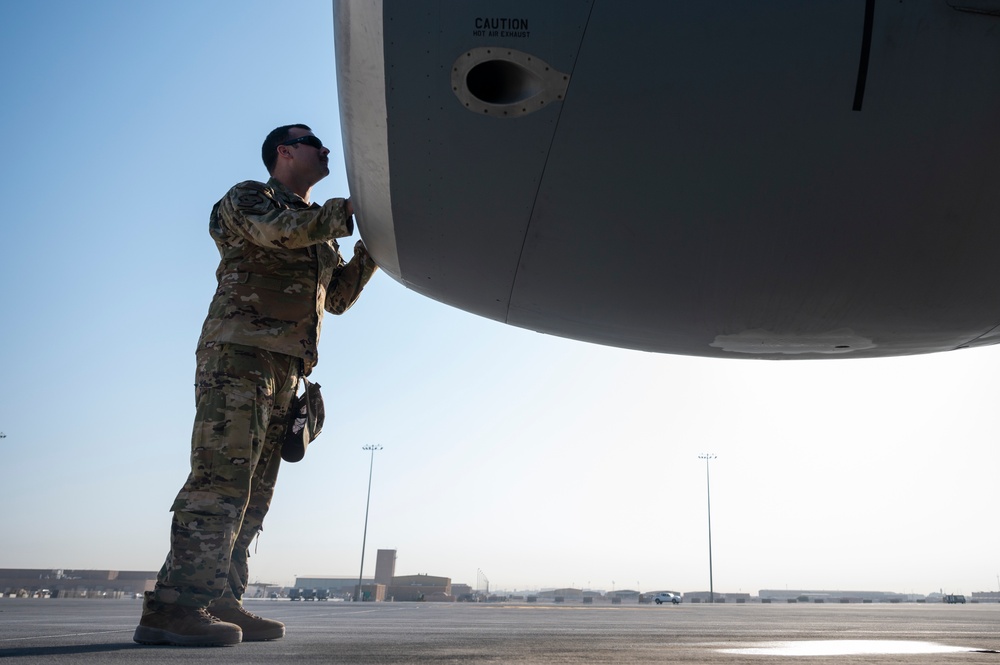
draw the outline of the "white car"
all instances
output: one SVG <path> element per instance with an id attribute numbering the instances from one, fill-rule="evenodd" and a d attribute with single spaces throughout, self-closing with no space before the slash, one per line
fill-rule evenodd
<path id="1" fill-rule="evenodd" d="M 653 601 L 658 605 L 665 603 L 679 604 L 682 601 L 679 595 L 669 592 L 660 592 L 653 597 Z"/>

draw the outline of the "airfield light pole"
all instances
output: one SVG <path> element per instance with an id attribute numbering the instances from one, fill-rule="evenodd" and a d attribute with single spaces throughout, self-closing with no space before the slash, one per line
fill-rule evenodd
<path id="1" fill-rule="evenodd" d="M 362 449 L 370 452 L 370 465 L 367 497 L 361 559 L 361 563 L 356 601 L 360 601 L 362 597 L 362 585 L 365 547 L 366 541 L 368 516 L 370 503 L 370 496 L 373 464 L 374 452 L 382 450 L 384 446 L 378 445 L 365 445 Z"/>
<path id="2" fill-rule="evenodd" d="M 709 453 L 700 454 L 698 459 L 704 459 L 706 463 L 706 479 L 707 497 L 708 519 L 708 535 L 709 557 L 710 596 L 710 603 L 714 603 L 714 586 L 713 577 L 712 554 L 711 519 L 710 481 L 709 463 L 711 459 L 715 459 L 716 455 Z"/>

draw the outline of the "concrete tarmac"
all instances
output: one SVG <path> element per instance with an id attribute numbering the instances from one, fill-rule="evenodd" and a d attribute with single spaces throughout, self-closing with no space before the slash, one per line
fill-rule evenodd
<path id="1" fill-rule="evenodd" d="M 1000 663 L 1000 605 L 882 604 L 682 604 L 678 606 L 589 604 L 513 603 L 486 604 L 294 602 L 282 600 L 248 600 L 248 610 L 287 623 L 285 639 L 212 648 L 148 647 L 131 642 L 140 611 L 140 600 L 34 599 L 4 598 L 0 600 L 0 659 L 27 665 L 38 663 L 185 663 L 198 662 L 254 664 L 299 663 L 712 663 L 765 665 L 779 663 Z"/>

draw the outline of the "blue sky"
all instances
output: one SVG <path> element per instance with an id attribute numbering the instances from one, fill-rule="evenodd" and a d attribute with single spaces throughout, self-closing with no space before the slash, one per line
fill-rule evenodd
<path id="1" fill-rule="evenodd" d="M 400 574 L 428 573 L 475 585 L 478 568 L 499 588 L 581 587 L 699 590 L 708 589 L 705 466 L 698 454 L 711 451 L 714 589 L 755 593 L 760 588 L 876 589 L 919 593 L 997 589 L 1000 412 L 996 405 L 999 348 L 887 360 L 772 362 L 675 357 L 600 347 L 508 327 L 435 303 L 378 274 L 352 311 L 326 320 L 315 379 L 324 386 L 329 423 L 302 463 L 284 466 L 271 513 L 251 559 L 251 578 L 290 585 L 295 575 L 355 575 L 359 569 L 369 461 L 364 444 L 382 444 L 375 460 L 365 566 L 372 573 L 376 548 L 397 548 Z M 169 505 L 186 474 L 193 401 L 194 348 L 213 289 L 217 252 L 206 230 L 210 207 L 236 181 L 266 178 L 258 151 L 265 133 L 281 123 L 304 122 L 340 154 L 331 5 L 326 0 L 146 3 L 101 1 L 73 3 L 40 1 L 7 5 L 0 29 L 4 98 L 0 116 L 9 151 L 1 184 L 4 204 L 1 306 L 0 385 L 0 567 L 158 569 L 168 548 Z M 348 193 L 343 165 L 332 159 L 333 173 L 312 192 L 315 201 Z"/>

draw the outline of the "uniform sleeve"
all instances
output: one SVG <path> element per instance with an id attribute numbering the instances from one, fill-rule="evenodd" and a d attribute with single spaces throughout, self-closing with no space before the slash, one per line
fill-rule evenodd
<path id="1" fill-rule="evenodd" d="M 326 311 L 339 315 L 348 310 L 358 298 L 362 290 L 377 269 L 377 265 L 368 253 L 364 243 L 359 240 L 355 246 L 354 255 L 349 262 L 341 264 L 336 270 L 328 288 L 325 304 Z"/>
<path id="2" fill-rule="evenodd" d="M 346 214 L 345 199 L 339 198 L 328 199 L 322 206 L 316 205 L 301 209 L 287 209 L 276 202 L 270 189 L 260 183 L 246 182 L 232 188 L 218 206 L 218 214 L 222 223 L 228 227 L 230 232 L 238 234 L 259 246 L 298 249 L 331 239 L 350 236 L 353 232 L 353 219 Z"/>

